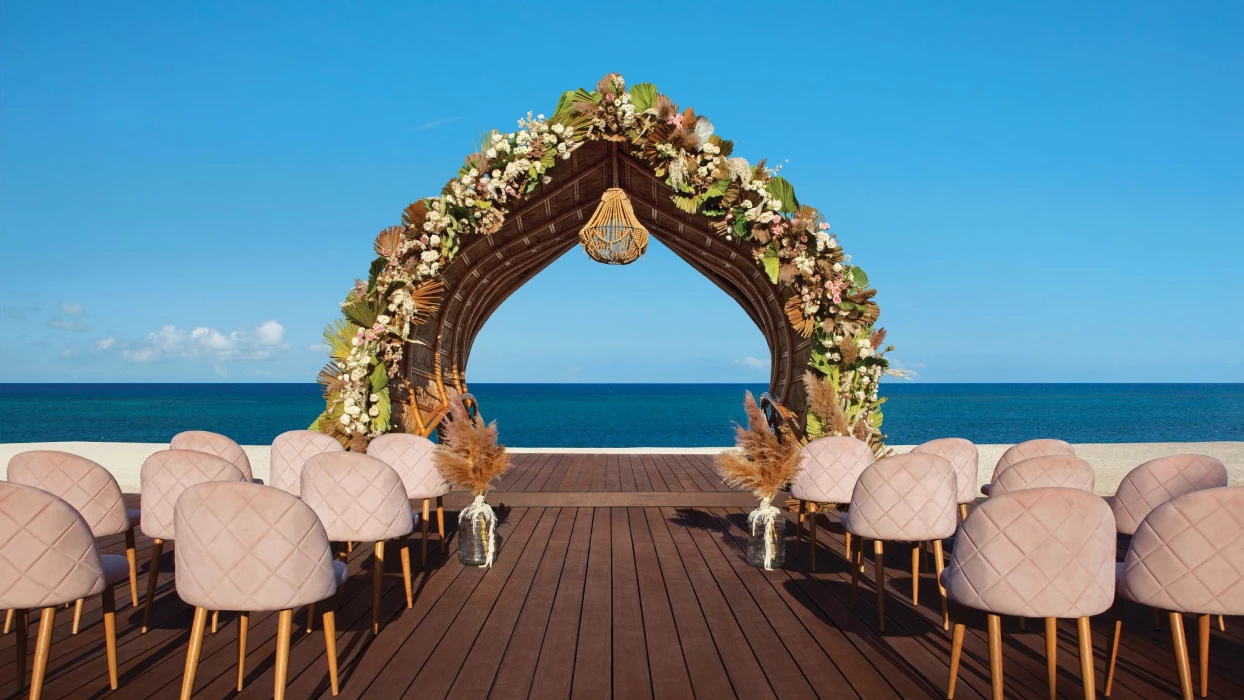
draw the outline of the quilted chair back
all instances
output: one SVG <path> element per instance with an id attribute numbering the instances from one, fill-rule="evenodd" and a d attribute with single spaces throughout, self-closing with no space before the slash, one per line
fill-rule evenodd
<path id="1" fill-rule="evenodd" d="M 207 482 L 188 487 L 176 501 L 174 520 L 176 535 L 176 584 L 179 597 L 189 604 L 213 610 L 254 611 L 278 611 L 322 601 L 336 592 L 333 560 L 326 532 L 313 510 L 297 498 L 279 489 L 246 482 Z"/>
<path id="2" fill-rule="evenodd" d="M 1092 466 L 1083 459 L 1072 456 L 1051 455 L 1027 459 L 1015 464 L 1000 474 L 991 487 L 990 497 L 1027 489 L 1055 487 L 1073 488 L 1093 493 L 1095 484 L 1095 476 Z"/>
<path id="3" fill-rule="evenodd" d="M 957 496 L 955 468 L 947 459 L 933 454 L 911 453 L 887 457 L 867 467 L 861 474 L 855 486 L 844 525 L 854 535 L 881 540 L 920 542 L 947 538 L 954 534 L 957 522 L 956 506 Z"/>
<path id="4" fill-rule="evenodd" d="M 1228 486 L 1228 478 L 1225 466 L 1214 458 L 1202 455 L 1175 455 L 1148 461 L 1129 472 L 1120 483 L 1115 495 L 1109 502 L 1115 514 L 1118 532 L 1124 534 L 1133 534 L 1144 519 L 1155 507 L 1178 496 L 1194 491 Z"/>
<path id="5" fill-rule="evenodd" d="M 1038 618 L 1076 618 L 1100 614 L 1112 607 L 1115 590 L 1115 559 L 1116 537 L 1112 512 L 1103 499 L 1084 490 L 1064 488 L 1044 488 L 1019 491 L 987 499 L 962 522 L 943 580 L 948 598 L 958 604 L 996 614 Z"/>
<path id="6" fill-rule="evenodd" d="M 8 479 L 12 482 L 34 487 L 52 494 L 63 500 L 79 512 L 96 538 L 125 533 L 130 529 L 129 520 L 119 485 L 111 473 L 95 462 L 66 452 L 37 450 L 20 453 L 12 457 L 8 465 Z"/>
<path id="7" fill-rule="evenodd" d="M 978 477 L 979 459 L 977 447 L 971 441 L 960 438 L 944 438 L 926 442 L 914 448 L 912 453 L 931 454 L 945 458 L 954 466 L 957 486 L 956 504 L 975 502 Z"/>
<path id="8" fill-rule="evenodd" d="M 317 454 L 325 452 L 340 452 L 345 449 L 336 439 L 324 433 L 308 430 L 294 430 L 280 434 L 272 443 L 270 460 L 271 464 L 270 478 L 273 486 L 295 496 L 299 496 L 301 492 L 301 474 L 306 460 Z"/>
<path id="9" fill-rule="evenodd" d="M 815 438 L 801 449 L 802 468 L 793 481 L 791 487 L 792 496 L 797 499 L 822 503 L 846 503 L 850 501 L 855 484 L 861 473 L 875 461 L 874 453 L 867 444 L 853 437 L 845 436 Z"/>
<path id="10" fill-rule="evenodd" d="M 305 463 L 301 484 L 302 500 L 313 509 L 322 522 L 330 541 L 378 542 L 408 535 L 413 531 L 413 518 L 402 480 L 394 469 L 376 458 L 352 452 L 330 452 L 313 456 Z"/>
<path id="11" fill-rule="evenodd" d="M 432 456 L 435 445 L 432 441 L 421 436 L 403 433 L 390 433 L 372 440 L 367 449 L 367 454 L 385 462 L 397 472 L 403 481 L 408 499 L 425 499 L 443 496 L 451 490 L 450 485 L 443 479 L 433 463 Z"/>
<path id="12" fill-rule="evenodd" d="M 177 450 L 190 450 L 212 454 L 224 458 L 236 466 L 243 474 L 247 481 L 251 481 L 253 477 L 252 468 L 246 453 L 236 442 L 226 436 L 212 432 L 195 430 L 182 432 L 174 436 L 170 443 L 170 449 Z"/>
<path id="13" fill-rule="evenodd" d="M 1067 442 L 1055 439 L 1034 439 L 1017 444 L 1006 450 L 996 464 L 991 479 L 991 484 L 996 481 L 1002 473 L 1016 464 L 1025 460 L 1037 457 L 1053 455 L 1064 456 L 1075 456 L 1074 448 Z"/>
<path id="14" fill-rule="evenodd" d="M 1122 567 L 1119 584 L 1121 596 L 1158 609 L 1199 614 L 1244 615 L 1244 488 L 1225 487 L 1200 490 L 1184 494 L 1159 505 L 1144 519 L 1133 537 Z"/>
<path id="15" fill-rule="evenodd" d="M 245 476 L 234 464 L 219 456 L 199 451 L 172 449 L 154 453 L 143 463 L 140 473 L 141 529 L 147 536 L 164 540 L 174 540 L 174 511 L 176 502 L 184 490 L 199 483 L 215 481 L 246 481 Z"/>
<path id="16" fill-rule="evenodd" d="M 99 594 L 105 588 L 105 579 L 93 533 L 81 516 L 70 504 L 50 493 L 29 486 L 8 482 L 0 482 L 0 608 L 15 610 L 37 609 L 54 606 Z"/>

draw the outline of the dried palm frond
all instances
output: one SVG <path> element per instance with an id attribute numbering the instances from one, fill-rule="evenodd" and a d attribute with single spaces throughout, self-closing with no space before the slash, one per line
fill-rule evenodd
<path id="1" fill-rule="evenodd" d="M 887 333 L 886 329 L 882 328 L 876 328 L 870 336 L 870 344 L 875 349 L 880 349 L 884 343 Z"/>
<path id="2" fill-rule="evenodd" d="M 855 340 L 851 335 L 846 335 L 838 346 L 842 357 L 842 361 L 844 365 L 849 365 L 855 362 L 858 358 L 858 347 Z"/>
<path id="3" fill-rule="evenodd" d="M 322 386 L 322 393 L 326 399 L 332 395 L 341 392 L 345 387 L 345 381 L 341 373 L 335 362 L 329 362 L 319 370 L 317 377 L 317 382 Z"/>
<path id="4" fill-rule="evenodd" d="M 736 425 L 736 449 L 722 452 L 714 460 L 716 470 L 728 486 L 749 491 L 762 500 L 775 498 L 777 492 L 792 480 L 801 468 L 799 455 L 800 445 L 786 426 L 781 426 L 782 440 L 771 430 L 764 414 L 756 403 L 751 393 L 747 391 L 744 405 L 749 420 L 746 428 Z"/>
<path id="5" fill-rule="evenodd" d="M 817 324 L 816 319 L 812 317 L 805 316 L 802 309 L 802 299 L 798 296 L 793 296 L 785 303 L 785 310 L 792 326 L 801 337 L 808 338 L 812 336 Z"/>
<path id="6" fill-rule="evenodd" d="M 788 263 L 780 265 L 779 270 L 778 278 L 781 283 L 789 284 L 794 281 L 799 274 L 799 270 L 794 264 Z"/>
<path id="7" fill-rule="evenodd" d="M 497 440 L 496 422 L 486 425 L 477 417 L 473 419 L 468 413 L 460 396 L 454 396 L 450 406 L 450 420 L 445 423 L 441 442 L 433 452 L 433 464 L 448 483 L 478 496 L 486 492 L 491 482 L 509 468 L 511 457 Z"/>
<path id="8" fill-rule="evenodd" d="M 402 220 L 404 225 L 410 229 L 414 236 L 417 237 L 423 233 L 423 226 L 425 222 L 428 209 L 423 200 L 419 200 L 407 206 L 403 213 Z"/>
<path id="9" fill-rule="evenodd" d="M 827 434 L 845 435 L 850 433 L 850 425 L 840 403 L 838 395 L 838 388 L 830 377 L 819 377 L 810 371 L 805 373 L 803 378 L 808 397 L 809 410 L 823 420 Z"/>
<path id="10" fill-rule="evenodd" d="M 443 281 L 438 277 L 419 284 L 410 290 L 410 295 L 416 306 L 416 311 L 411 324 L 418 325 L 425 323 L 438 311 L 444 287 Z"/>
<path id="11" fill-rule="evenodd" d="M 678 107 L 673 101 L 664 94 L 658 93 L 653 107 L 649 109 L 661 122 L 666 122 L 678 113 Z"/>
<path id="12" fill-rule="evenodd" d="M 377 254 L 384 257 L 389 258 L 396 252 L 404 231 L 403 227 L 397 226 L 390 226 L 380 232 L 377 236 L 374 243 L 374 249 Z"/>

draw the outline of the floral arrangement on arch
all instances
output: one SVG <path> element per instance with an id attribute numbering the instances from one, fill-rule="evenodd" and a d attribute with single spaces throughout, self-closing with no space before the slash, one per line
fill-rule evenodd
<path id="1" fill-rule="evenodd" d="M 529 113 L 510 134 L 492 130 L 438 196 L 421 199 L 406 207 L 400 224 L 381 230 L 374 243 L 376 255 L 366 280 L 357 280 L 342 305 L 343 318 L 327 326 L 324 336 L 332 358 L 320 373 L 327 408 L 311 427 L 335 436 L 350 449 L 363 451 L 371 438 L 395 429 L 418 432 L 413 424 L 393 425 L 392 383 L 406 381 L 399 371 L 411 327 L 426 322 L 437 310 L 442 290 L 439 274 L 454 257 L 464 236 L 492 235 L 504 225 L 509 208 L 552 179 L 549 173 L 588 140 L 628 141 L 633 152 L 673 189 L 673 202 L 685 212 L 707 216 L 716 235 L 750 242 L 752 256 L 774 285 L 789 286 L 794 292 L 784 309 L 795 331 L 814 342 L 805 381 L 809 399 L 806 435 L 852 435 L 868 442 L 879 452 L 885 447 L 878 381 L 889 369 L 884 329 L 874 327 L 880 312 L 867 276 L 845 253 L 820 211 L 797 202 L 793 186 L 774 169 L 733 155 L 733 143 L 716 135 L 712 123 L 689 108 L 683 110 L 648 82 L 627 87 L 621 75 L 609 74 L 591 91 L 580 89 L 564 93 L 550 118 Z"/>

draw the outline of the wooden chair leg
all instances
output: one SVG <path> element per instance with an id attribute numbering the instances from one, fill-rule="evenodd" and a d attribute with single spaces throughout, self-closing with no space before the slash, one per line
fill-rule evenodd
<path id="1" fill-rule="evenodd" d="M 816 572 L 817 530 L 817 508 L 816 504 L 810 504 L 807 519 L 809 523 L 809 541 L 811 550 L 810 557 L 810 565 L 812 574 Z"/>
<path id="2" fill-rule="evenodd" d="M 212 611 L 211 626 L 211 633 L 216 634 L 218 630 L 219 610 Z"/>
<path id="3" fill-rule="evenodd" d="M 245 667 L 245 661 L 247 650 L 247 642 L 249 622 L 249 612 L 243 611 L 239 613 L 238 642 L 237 681 L 237 689 L 240 693 L 244 689 Z"/>
<path id="4" fill-rule="evenodd" d="M 112 690 L 117 690 L 118 684 L 116 633 L 116 615 L 115 592 L 113 586 L 107 586 L 102 595 L 102 604 L 105 644 L 109 673 L 110 686 Z"/>
<path id="5" fill-rule="evenodd" d="M 920 559 L 923 546 L 922 543 L 912 543 L 912 596 L 913 606 L 918 606 L 919 568 Z"/>
<path id="6" fill-rule="evenodd" d="M 1201 697 L 1206 697 L 1208 692 L 1209 655 L 1210 633 L 1210 615 L 1204 614 L 1198 617 L 1199 649 L 1200 693 Z"/>
<path id="7" fill-rule="evenodd" d="M 1002 642 L 1001 631 L 1001 620 L 999 616 L 994 614 L 988 614 L 988 632 L 992 696 L 993 700 L 1004 700 L 1003 654 L 1001 646 Z"/>
<path id="8" fill-rule="evenodd" d="M 1188 652 L 1184 630 L 1182 613 L 1173 611 L 1168 614 L 1182 696 L 1185 700 L 1192 700 L 1193 696 Z"/>
<path id="9" fill-rule="evenodd" d="M 879 630 L 884 635 L 885 627 L 885 578 L 883 556 L 883 544 L 881 540 L 874 540 L 875 577 L 875 581 L 877 592 L 877 603 L 879 619 Z"/>
<path id="10" fill-rule="evenodd" d="M 323 616 L 323 624 L 332 693 L 334 696 L 338 695 L 339 688 L 338 683 L 338 668 L 337 659 L 334 599 L 330 598 L 325 604 Z"/>
<path id="11" fill-rule="evenodd" d="M 1112 609 L 1111 637 L 1109 641 L 1110 646 L 1105 685 L 1104 692 L 1104 697 L 1109 697 L 1112 690 L 1113 681 L 1117 659 L 1119 642 L 1122 630 L 1122 622 L 1117 601 Z"/>
<path id="12" fill-rule="evenodd" d="M 968 509 L 967 504 L 959 504 L 959 512 L 961 520 L 966 520 L 968 513 Z"/>
<path id="13" fill-rule="evenodd" d="M 30 700 L 39 700 L 46 674 L 47 665 L 55 622 L 56 609 L 54 605 L 42 609 L 34 659 L 31 675 Z"/>
<path id="14" fill-rule="evenodd" d="M 1077 626 L 1082 683 L 1085 700 L 1092 700 L 1096 699 L 1095 680 L 1095 663 L 1093 653 L 1090 619 L 1086 617 L 1079 617 L 1077 621 Z"/>
<path id="15" fill-rule="evenodd" d="M 136 608 L 139 602 L 138 593 L 137 563 L 136 556 L 136 543 L 134 530 L 130 529 L 125 533 L 126 555 L 129 567 L 129 579 L 132 602 L 132 606 Z"/>
<path id="16" fill-rule="evenodd" d="M 806 504 L 804 500 L 798 500 L 798 510 L 797 523 L 798 525 L 795 552 L 797 554 L 804 538 L 804 531 Z M 850 555 L 850 547 L 848 542 L 848 558 Z"/>
<path id="17" fill-rule="evenodd" d="M 1047 665 L 1047 681 L 1050 700 L 1057 700 L 1057 618 L 1047 617 L 1045 621 L 1045 634 Z"/>
<path id="18" fill-rule="evenodd" d="M 157 588 L 162 552 L 163 539 L 154 538 L 152 544 L 152 550 L 147 591 L 141 627 L 141 634 L 148 631 L 152 606 Z"/>
<path id="19" fill-rule="evenodd" d="M 442 554 L 446 552 L 444 513 L 443 497 L 438 496 L 436 499 L 437 523 L 439 540 L 438 539 L 439 549 Z"/>
<path id="20" fill-rule="evenodd" d="M 378 635 L 380 623 L 380 609 L 382 586 L 382 579 L 384 559 L 384 542 L 375 543 L 373 562 L 373 609 L 372 613 L 373 633 Z"/>
<path id="21" fill-rule="evenodd" d="M 290 643 L 293 613 L 292 609 L 280 610 L 278 620 L 277 641 L 274 686 L 274 700 L 284 700 L 285 696 L 288 668 Z"/>
<path id="22" fill-rule="evenodd" d="M 943 545 L 942 540 L 933 540 L 933 546 L 936 577 L 940 598 L 944 629 L 949 631 L 950 625 L 948 611 L 948 603 L 945 589 L 942 583 L 941 575 L 944 568 Z"/>
<path id="23" fill-rule="evenodd" d="M 181 692 L 181 700 L 189 700 L 192 694 L 207 621 L 207 612 L 205 608 L 196 607 L 191 630 L 191 635 L 188 648 Z"/>
<path id="24" fill-rule="evenodd" d="M 74 635 L 78 634 L 80 627 L 80 623 L 84 605 L 84 599 L 78 599 L 74 605 L 74 613 L 71 633 Z"/>
<path id="25" fill-rule="evenodd" d="M 352 554 L 354 549 L 353 545 L 353 541 L 346 541 L 346 554 Z"/>
<path id="26" fill-rule="evenodd" d="M 307 605 L 306 622 L 306 634 L 310 634 L 313 630 L 313 625 L 316 607 L 316 604 L 313 602 Z"/>
<path id="27" fill-rule="evenodd" d="M 844 548 L 846 552 L 847 556 L 848 562 L 850 562 L 850 554 L 852 550 L 852 539 L 853 535 L 850 531 L 845 532 L 844 544 Z"/>
<path id="28" fill-rule="evenodd" d="M 1218 615 L 1218 624 L 1220 631 L 1225 632 L 1225 620 L 1223 615 Z"/>
<path id="29" fill-rule="evenodd" d="M 14 617 L 16 624 L 15 635 L 16 669 L 19 691 L 25 689 L 26 685 L 27 651 L 29 630 L 28 628 L 29 614 L 28 610 L 16 610 Z"/>
<path id="30" fill-rule="evenodd" d="M 425 498 L 422 502 L 421 535 L 421 568 L 426 569 L 427 563 L 427 543 L 429 531 L 430 507 L 430 499 Z"/>
<path id="31" fill-rule="evenodd" d="M 961 623 L 955 623 L 953 627 L 948 686 L 947 695 L 948 700 L 953 699 L 961 657 L 962 647 L 965 630 L 965 625 Z"/>
<path id="32" fill-rule="evenodd" d="M 859 562 L 861 561 L 862 551 L 862 538 L 856 538 L 852 543 L 852 547 L 848 560 L 848 564 L 852 570 L 851 597 L 851 603 L 853 609 L 857 606 L 857 601 L 860 572 Z"/>
<path id="33" fill-rule="evenodd" d="M 13 609 L 9 609 L 6 613 L 5 621 L 3 629 L 3 634 L 7 635 L 10 632 L 15 612 Z"/>
<path id="34" fill-rule="evenodd" d="M 403 537 L 400 552 L 401 564 L 403 572 L 407 607 L 409 609 L 413 608 L 413 595 L 411 571 L 410 552 L 409 537 Z"/>

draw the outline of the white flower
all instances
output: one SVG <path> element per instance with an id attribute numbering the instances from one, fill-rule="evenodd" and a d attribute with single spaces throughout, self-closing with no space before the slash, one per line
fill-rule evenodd
<path id="1" fill-rule="evenodd" d="M 436 251 L 426 250 L 421 254 L 420 259 L 425 262 L 432 262 L 438 259 L 439 255 Z"/>
<path id="2" fill-rule="evenodd" d="M 380 414 L 380 410 L 377 406 L 373 406 L 368 410 L 368 415 L 375 417 Z"/>
<path id="3" fill-rule="evenodd" d="M 497 156 L 497 152 L 495 148 L 489 148 L 486 152 L 487 158 L 494 158 Z"/>
<path id="4" fill-rule="evenodd" d="M 834 263 L 833 268 L 834 272 L 840 272 L 844 269 L 841 263 Z"/>
<path id="5" fill-rule="evenodd" d="M 354 397 L 347 397 L 344 403 L 346 407 L 350 407 L 355 405 L 356 401 Z"/>
<path id="6" fill-rule="evenodd" d="M 375 403 L 379 401 L 379 396 L 376 394 L 370 394 L 369 399 L 370 402 Z"/>
<path id="7" fill-rule="evenodd" d="M 351 417 L 347 414 L 343 414 L 340 419 L 340 422 L 344 425 L 349 425 L 351 421 Z"/>
<path id="8" fill-rule="evenodd" d="M 429 245 L 434 247 L 440 245 L 441 239 L 439 235 L 434 234 L 429 237 Z"/>
<path id="9" fill-rule="evenodd" d="M 381 314 L 377 316 L 377 321 L 383 325 L 387 325 L 391 320 L 389 316 Z"/>
<path id="10" fill-rule="evenodd" d="M 558 134 L 563 134 L 565 128 L 562 124 L 558 123 L 553 125 L 552 128 L 553 131 Z"/>

